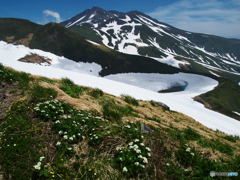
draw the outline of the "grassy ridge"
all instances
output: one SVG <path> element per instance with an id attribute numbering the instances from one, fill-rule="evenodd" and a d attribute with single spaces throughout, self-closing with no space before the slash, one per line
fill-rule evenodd
<path id="1" fill-rule="evenodd" d="M 73 89 L 63 89 L 65 96 L 59 88 L 63 81 L 65 85 L 76 86 L 70 79 L 54 80 L 41 77 L 33 77 L 29 74 L 23 75 L 19 72 L 6 68 L 0 65 L 0 81 L 10 85 L 28 79 L 20 88 L 25 88 L 24 97 L 12 103 L 6 113 L 4 121 L 0 122 L 0 161 L 3 177 L 7 179 L 122 179 L 201 179 L 210 178 L 210 171 L 221 172 L 238 172 L 240 162 L 240 138 L 226 135 L 219 131 L 215 132 L 201 125 L 183 114 L 173 111 L 168 111 L 156 106 L 154 102 L 138 101 L 132 97 L 125 95 L 118 98 L 107 94 L 98 89 L 86 89 L 76 98 L 71 98 L 66 93 Z M 79 101 L 82 105 L 92 103 L 92 107 L 101 106 L 101 111 L 89 111 L 76 108 L 67 102 Z M 155 132 L 152 134 L 142 133 L 142 123 L 147 125 Z M 89 99 L 84 101 L 86 94 L 90 94 Z M 218 177 L 218 179 L 227 179 L 227 177 Z"/>
<path id="2" fill-rule="evenodd" d="M 240 120 L 240 117 L 236 114 L 231 111 L 235 111 L 240 112 L 240 86 L 236 84 L 229 80 L 225 79 L 220 79 L 219 81 L 219 85 L 213 90 L 199 96 L 202 98 L 202 99 L 209 103 L 213 110 L 220 112 L 226 115 L 234 118 Z"/>

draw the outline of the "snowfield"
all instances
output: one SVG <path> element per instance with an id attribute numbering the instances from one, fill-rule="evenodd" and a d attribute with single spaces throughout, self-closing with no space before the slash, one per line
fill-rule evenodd
<path id="1" fill-rule="evenodd" d="M 20 45 L 17 46 L 0 41 L 0 52 L 1 56 L 0 61 L 4 66 L 8 66 L 20 71 L 22 71 L 36 75 L 40 75 L 51 78 L 58 78 L 67 77 L 74 81 L 74 83 L 85 86 L 102 89 L 104 92 L 118 96 L 125 94 L 135 97 L 136 99 L 161 101 L 169 106 L 171 110 L 181 112 L 193 118 L 204 125 L 214 130 L 217 129 L 231 135 L 240 135 L 240 122 L 234 119 L 213 111 L 207 109 L 200 103 L 193 101 L 192 97 L 211 90 L 218 85 L 218 82 L 210 78 L 192 74 L 186 74 L 182 73 L 170 75 L 152 74 L 141 74 L 135 73 L 112 75 L 105 77 L 96 77 L 101 69 L 101 66 L 94 63 L 77 63 L 66 58 L 57 56 L 53 54 L 39 50 L 30 49 L 24 46 Z M 25 63 L 18 61 L 17 60 L 32 52 L 48 58 L 52 59 L 52 65 L 48 66 L 42 66 L 37 64 Z M 161 94 L 156 92 L 159 88 L 163 88 L 174 82 L 188 81 L 188 85 L 185 90 L 185 91 L 173 93 L 165 93 Z"/>

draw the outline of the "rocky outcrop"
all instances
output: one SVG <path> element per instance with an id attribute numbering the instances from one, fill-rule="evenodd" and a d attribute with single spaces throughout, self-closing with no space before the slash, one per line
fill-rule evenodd
<path id="1" fill-rule="evenodd" d="M 156 101 L 157 104 L 167 110 L 170 110 L 170 107 L 163 103 L 158 101 L 157 103 Z"/>
<path id="2" fill-rule="evenodd" d="M 153 130 L 149 127 L 146 125 L 142 123 L 141 124 L 141 129 L 142 133 L 145 133 L 150 134 L 154 133 L 154 130 Z"/>
<path id="3" fill-rule="evenodd" d="M 25 57 L 18 60 L 18 61 L 30 63 L 36 63 L 42 65 L 42 63 L 44 63 L 48 65 L 51 65 L 51 62 L 52 60 L 48 58 L 41 56 L 40 56 L 37 54 L 35 54 L 31 53 L 30 55 L 26 55 Z"/>
<path id="4" fill-rule="evenodd" d="M 18 40 L 14 40 L 15 36 L 10 36 L 5 38 L 5 41 L 9 43 L 14 43 L 18 45 L 20 44 L 25 46 L 28 47 L 29 47 L 29 45 L 32 39 L 33 35 L 33 33 L 29 33 L 26 37 Z"/>
<path id="5" fill-rule="evenodd" d="M 204 105 L 205 108 L 211 109 L 211 106 L 199 96 L 195 96 L 193 99 L 195 100 L 193 101 L 196 101 Z"/>

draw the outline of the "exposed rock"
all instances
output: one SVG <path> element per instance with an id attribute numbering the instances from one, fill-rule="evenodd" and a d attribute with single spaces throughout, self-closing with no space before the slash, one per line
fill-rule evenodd
<path id="1" fill-rule="evenodd" d="M 211 106 L 199 96 L 195 96 L 193 99 L 195 100 L 193 101 L 196 101 L 204 105 L 205 108 L 211 109 Z"/>
<path id="2" fill-rule="evenodd" d="M 9 43 L 12 43 L 15 37 L 16 36 L 8 36 L 10 37 L 5 37 L 5 41 Z"/>
<path id="3" fill-rule="evenodd" d="M 149 127 L 146 125 L 142 123 L 141 124 L 141 129 L 142 133 L 145 133 L 150 134 L 154 133 L 154 130 L 153 130 Z"/>
<path id="4" fill-rule="evenodd" d="M 156 101 L 157 104 L 167 110 L 170 110 L 170 107 L 163 103 L 158 101 L 157 103 Z"/>
<path id="5" fill-rule="evenodd" d="M 31 53 L 30 55 L 26 55 L 25 57 L 18 60 L 18 61 L 30 63 L 36 63 L 42 65 L 41 63 L 48 63 L 46 64 L 50 65 L 52 60 L 48 58 L 41 56 L 40 56 L 37 54 L 35 54 Z"/>
<path id="6" fill-rule="evenodd" d="M 21 39 L 17 40 L 14 41 L 15 36 L 13 36 L 5 37 L 5 41 L 9 43 L 12 43 L 24 45 L 24 46 L 29 47 L 29 44 L 32 39 L 33 35 L 33 33 L 29 33 L 26 37 Z"/>

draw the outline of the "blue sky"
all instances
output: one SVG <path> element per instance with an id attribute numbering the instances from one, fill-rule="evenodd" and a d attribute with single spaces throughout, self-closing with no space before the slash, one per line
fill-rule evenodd
<path id="1" fill-rule="evenodd" d="M 66 20 L 87 9 L 91 9 L 93 6 L 97 6 L 107 10 L 116 10 L 122 12 L 127 12 L 133 10 L 137 10 L 143 12 L 160 21 L 181 29 L 193 32 L 212 34 L 229 38 L 240 38 L 240 0 L 147 0 L 110 0 L 54 0 L 43 0 L 39 1 L 33 0 L 2 0 L 0 3 L 0 17 L 10 17 L 27 19 L 33 22 L 43 24 L 50 22 L 58 22 Z"/>

